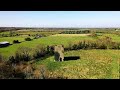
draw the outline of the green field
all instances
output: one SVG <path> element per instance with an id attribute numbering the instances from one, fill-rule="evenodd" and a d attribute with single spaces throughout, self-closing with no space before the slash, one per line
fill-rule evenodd
<path id="1" fill-rule="evenodd" d="M 0 38 L 0 42 L 4 41 L 8 41 L 12 44 L 13 40 L 18 40 L 23 43 L 15 44 L 14 44 L 4 48 L 0 48 L 0 53 L 4 55 L 3 56 L 7 57 L 8 56 L 12 54 L 14 54 L 14 53 L 17 49 L 17 48 L 21 46 L 25 46 L 33 48 L 37 45 L 39 44 L 48 45 L 53 45 L 62 44 L 66 46 L 70 45 L 69 44 L 69 43 L 76 42 L 82 40 L 95 40 L 99 38 L 101 38 L 105 36 L 109 36 L 111 37 L 113 41 L 120 42 L 120 36 L 112 34 L 106 34 L 102 36 L 98 36 L 98 38 L 96 38 L 88 36 L 77 36 L 79 35 L 75 36 L 77 35 L 73 36 L 74 35 L 70 36 L 68 36 L 66 37 L 65 35 L 61 36 L 63 35 L 59 36 L 54 36 L 54 35 L 52 36 L 44 37 L 37 39 L 35 39 L 31 41 L 27 41 L 23 40 L 28 36 L 23 36 L 9 37 L 4 37 Z M 32 36 L 31 38 L 33 38 Z"/>
<path id="2" fill-rule="evenodd" d="M 35 65 L 36 69 L 38 69 L 40 65 L 45 65 L 47 68 L 51 73 L 51 77 L 58 77 L 72 79 L 111 79 L 119 79 L 120 77 L 119 73 L 120 71 L 120 50 L 108 50 L 110 49 L 103 50 L 99 50 L 93 49 L 91 50 L 79 50 L 67 51 L 64 53 L 65 57 L 70 56 L 80 56 L 80 59 L 78 60 L 72 60 L 61 62 L 55 62 L 54 60 L 54 56 L 51 56 L 47 58 L 42 59 L 44 60 L 39 59 L 34 62 L 33 65 Z M 67 36 L 64 34 L 51 35 L 49 36 L 36 39 L 34 39 L 31 41 L 24 41 L 25 37 L 29 37 L 26 34 L 21 36 L 7 37 L 2 37 L 0 38 L 0 42 L 4 41 L 8 41 L 13 45 L 7 46 L 9 47 L 0 48 L 0 52 L 5 59 L 7 60 L 9 56 L 14 55 L 15 51 L 21 46 L 25 46 L 30 48 L 34 48 L 35 47 L 39 44 L 46 45 L 44 46 L 51 45 L 55 45 L 62 44 L 66 47 L 71 43 L 77 42 L 81 40 L 96 40 L 103 37 L 107 36 L 111 37 L 113 41 L 120 42 L 120 36 L 119 36 L 115 34 L 102 34 L 102 36 L 94 37 L 89 36 L 85 35 L 67 35 Z M 22 43 L 16 44 L 12 44 L 13 40 L 18 40 Z M 26 32 L 24 32 L 28 34 L 30 33 Z M 34 32 L 33 34 L 35 34 Z M 31 38 L 33 38 L 32 36 Z M 22 34 L 22 31 L 21 32 Z"/>
<path id="3" fill-rule="evenodd" d="M 77 51 L 73 51 L 65 52 L 65 57 L 70 56 L 80 56 L 80 59 L 76 60 L 73 61 L 73 60 L 61 62 L 54 62 L 54 58 L 53 56 L 41 61 L 37 61 L 35 64 L 38 68 L 39 66 L 40 65 L 45 65 L 51 72 L 52 74 L 53 72 L 53 77 L 57 76 L 65 78 L 74 79 L 118 79 L 119 77 L 119 65 L 120 57 L 118 53 L 120 53 L 120 50 L 79 50 Z"/>
<path id="4" fill-rule="evenodd" d="M 91 40 L 96 39 L 88 36 L 74 36 L 70 37 L 72 36 L 67 37 L 61 36 L 52 36 L 44 37 L 37 39 L 35 39 L 31 41 L 25 41 L 24 38 L 26 37 L 19 36 L 17 37 L 6 37 L 0 38 L 0 42 L 3 41 L 8 41 L 12 44 L 13 39 L 14 40 L 18 40 L 22 42 L 22 43 L 17 44 L 13 44 L 13 45 L 3 48 L 0 48 L 0 52 L 2 55 L 7 57 L 8 56 L 14 54 L 18 47 L 19 48 L 21 46 L 25 46 L 33 48 L 37 45 L 39 44 L 48 45 L 53 45 L 62 44 L 66 46 L 68 46 L 69 43 L 82 40 L 84 40 L 82 39 L 86 40 L 84 39 L 89 40 L 87 39 Z"/>

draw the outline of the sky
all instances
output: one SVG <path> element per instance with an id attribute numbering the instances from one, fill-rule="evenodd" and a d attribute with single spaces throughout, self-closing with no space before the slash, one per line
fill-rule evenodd
<path id="1" fill-rule="evenodd" d="M 83 28 L 98 27 L 115 27 L 119 28 L 120 26 L 120 11 L 0 11 L 0 27 L 78 27 Z"/>

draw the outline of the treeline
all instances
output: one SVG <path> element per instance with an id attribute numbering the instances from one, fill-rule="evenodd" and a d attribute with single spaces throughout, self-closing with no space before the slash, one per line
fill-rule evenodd
<path id="1" fill-rule="evenodd" d="M 12 63 L 17 63 L 27 61 L 35 60 L 39 58 L 39 59 L 45 57 L 50 56 L 54 54 L 53 49 L 51 47 L 53 46 L 49 47 L 51 46 L 44 47 L 46 46 L 40 44 L 38 45 L 34 48 L 24 47 L 23 46 L 18 48 L 15 53 L 15 54 L 9 57 L 9 61 Z"/>
<path id="2" fill-rule="evenodd" d="M 90 30 L 82 30 L 76 31 L 70 30 L 72 31 L 64 31 L 60 33 L 63 34 L 85 34 L 90 33 Z"/>
<path id="3" fill-rule="evenodd" d="M 15 27 L 0 27 L 0 32 L 10 31 L 19 30 L 23 28 Z"/>

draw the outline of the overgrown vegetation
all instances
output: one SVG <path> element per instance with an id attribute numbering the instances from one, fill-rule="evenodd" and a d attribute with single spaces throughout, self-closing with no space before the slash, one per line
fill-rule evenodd
<path id="1" fill-rule="evenodd" d="M 120 49 L 120 42 L 114 42 L 113 43 L 112 38 L 108 37 L 104 37 L 104 38 L 97 39 L 96 41 L 90 40 L 85 40 L 73 43 L 69 43 L 68 49 L 67 47 L 66 50 L 73 50 L 86 49 Z"/>
<path id="2" fill-rule="evenodd" d="M 24 41 L 31 41 L 32 39 L 28 37 L 24 39 L 26 40 Z"/>
<path id="3" fill-rule="evenodd" d="M 34 50 L 33 58 L 35 58 L 35 59 L 43 57 L 47 54 L 46 47 L 40 44 L 36 46 Z"/>
<path id="4" fill-rule="evenodd" d="M 78 30 L 80 31 L 76 30 L 71 30 L 69 31 L 70 30 L 61 32 L 61 34 L 85 34 L 90 33 L 90 30 Z"/>
<path id="5" fill-rule="evenodd" d="M 19 40 L 13 40 L 14 45 L 16 43 L 20 43 Z"/>

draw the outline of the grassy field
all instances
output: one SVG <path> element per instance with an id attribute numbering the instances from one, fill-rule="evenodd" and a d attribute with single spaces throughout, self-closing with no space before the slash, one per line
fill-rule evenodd
<path id="1" fill-rule="evenodd" d="M 8 41 L 12 44 L 13 40 L 18 40 L 23 43 L 15 44 L 14 44 L 4 48 L 0 48 L 0 53 L 4 55 L 2 56 L 8 57 L 10 55 L 14 54 L 18 47 L 22 46 L 26 46 L 32 48 L 34 48 L 36 45 L 41 44 L 46 45 L 44 46 L 51 45 L 63 44 L 65 47 L 69 45 L 69 43 L 76 42 L 82 40 L 95 40 L 99 38 L 101 38 L 105 36 L 109 36 L 111 37 L 113 41 L 120 42 L 120 36 L 112 34 L 103 34 L 103 36 L 98 36 L 98 38 L 88 36 L 88 33 L 87 35 L 83 34 L 74 35 L 76 34 L 69 36 L 71 35 L 59 34 L 61 35 L 56 34 L 58 35 L 47 36 L 49 37 L 44 37 L 37 39 L 35 39 L 31 41 L 27 41 L 23 40 L 26 39 L 24 38 L 29 36 L 23 36 L 9 37 L 4 37 L 0 38 L 0 42 L 4 41 Z M 31 38 L 33 38 L 32 36 Z"/>
<path id="2" fill-rule="evenodd" d="M 0 42 L 3 41 L 8 41 L 12 44 L 13 39 L 14 40 L 18 40 L 22 42 L 23 43 L 15 44 L 14 44 L 4 48 L 0 48 L 0 52 L 3 56 L 8 57 L 10 55 L 14 54 L 18 47 L 19 48 L 21 46 L 26 46 L 32 48 L 33 48 L 37 45 L 39 44 L 48 45 L 53 45 L 62 44 L 66 46 L 68 46 L 69 43 L 82 40 L 84 39 L 85 41 L 85 39 L 88 40 L 88 39 L 91 40 L 96 39 L 88 36 L 70 36 L 65 38 L 64 36 L 53 36 L 55 37 L 52 36 L 44 37 L 37 39 L 35 39 L 31 41 L 25 41 L 24 38 L 26 37 L 21 36 L 17 36 L 15 37 L 6 37 L 0 38 Z"/>
<path id="3" fill-rule="evenodd" d="M 73 51 L 65 52 L 65 57 L 70 56 L 80 56 L 80 59 L 76 60 L 73 61 L 73 60 L 61 62 L 54 62 L 54 58 L 53 56 L 41 61 L 41 60 L 36 62 L 35 64 L 38 68 L 39 66 L 40 65 L 45 65 L 48 69 L 49 70 L 50 70 L 54 78 L 55 77 L 61 77 L 71 79 L 118 79 L 119 77 L 119 65 L 120 57 L 118 53 L 120 53 L 120 50 L 81 50 L 77 51 Z"/>
<path id="4" fill-rule="evenodd" d="M 89 36 L 91 34 L 56 34 L 51 36 L 58 36 L 67 37 L 80 36 Z"/>
<path id="5" fill-rule="evenodd" d="M 108 50 L 110 49 L 104 50 L 98 50 L 92 49 L 94 50 L 78 50 L 68 51 L 64 53 L 65 55 L 65 57 L 70 56 L 80 56 L 80 59 L 76 60 L 72 60 L 61 62 L 55 62 L 54 60 L 54 56 L 53 56 L 46 58 L 43 60 L 40 59 L 36 60 L 34 64 L 36 68 L 39 68 L 40 65 L 45 65 L 50 72 L 52 77 L 59 77 L 71 79 L 110 79 L 116 79 L 120 78 L 120 54 L 120 50 Z M 10 55 L 14 55 L 15 51 L 21 46 L 25 46 L 31 48 L 33 48 L 39 44 L 42 44 L 46 46 L 49 45 L 55 45 L 62 44 L 66 47 L 70 44 L 68 43 L 76 42 L 82 40 L 94 40 L 107 36 L 111 37 L 113 41 L 120 42 L 120 36 L 119 36 L 115 34 L 102 34 L 102 36 L 95 37 L 91 37 L 87 34 L 77 34 L 71 35 L 67 34 L 58 34 L 40 38 L 36 39 L 34 39 L 31 41 L 24 41 L 25 37 L 29 37 L 26 34 L 29 34 L 29 30 L 27 33 L 27 30 L 25 35 L 12 37 L 4 37 L 0 38 L 0 42 L 3 41 L 9 41 L 12 45 L 13 40 L 19 40 L 21 43 L 8 46 L 9 47 L 0 48 L 0 52 L 4 57 L 7 60 Z M 22 33 L 24 31 L 18 31 Z M 36 34 L 36 32 L 33 33 Z M 33 38 L 32 36 L 31 38 Z"/>

